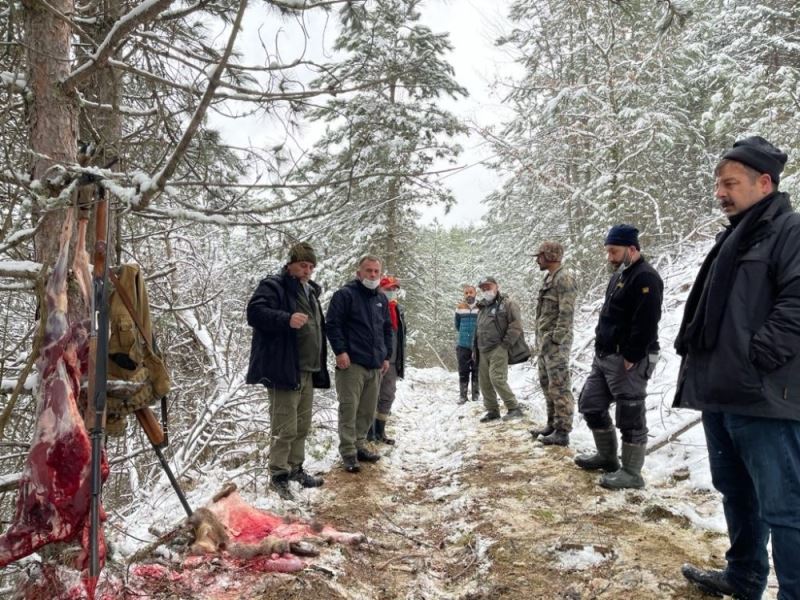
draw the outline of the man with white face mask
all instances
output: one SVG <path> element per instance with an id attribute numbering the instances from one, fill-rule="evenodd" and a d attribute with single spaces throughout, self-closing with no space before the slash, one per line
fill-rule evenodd
<path id="1" fill-rule="evenodd" d="M 646 262 L 640 251 L 637 228 L 622 223 L 611 228 L 604 240 L 608 263 L 616 270 L 609 283 L 595 332 L 595 355 L 591 372 L 584 385 L 578 401 L 579 408 L 592 432 L 597 449 L 595 453 L 578 455 L 574 462 L 584 470 L 602 470 L 608 472 L 599 481 L 600 485 L 609 489 L 638 488 L 644 487 L 641 471 L 644 461 L 648 430 L 646 426 L 646 387 L 658 356 L 658 325 L 661 315 L 663 283 L 655 269 Z M 617 458 L 617 436 L 609 412 L 611 403 L 616 403 L 616 427 L 620 429 L 622 437 L 622 465 Z"/>
<path id="2" fill-rule="evenodd" d="M 381 260 L 374 255 L 365 255 L 359 261 L 355 279 L 336 291 L 331 300 L 326 317 L 326 333 L 336 358 L 335 384 L 339 402 L 338 427 L 340 441 L 339 449 L 345 471 L 355 473 L 360 471 L 359 461 L 376 462 L 381 456 L 366 448 L 367 434 L 374 421 L 380 386 L 381 375 L 387 372 L 392 351 L 392 338 L 393 332 L 387 297 L 378 290 L 380 284 Z"/>
<path id="3" fill-rule="evenodd" d="M 509 351 L 523 334 L 523 329 L 518 304 L 500 293 L 496 278 L 486 276 L 479 284 L 481 299 L 478 304 L 479 310 L 475 334 L 474 349 L 478 359 L 480 388 L 484 401 L 484 406 L 487 412 L 479 421 L 486 422 L 500 419 L 499 406 L 497 400 L 498 394 L 503 401 L 508 412 L 502 419 L 507 420 L 520 417 L 522 413 L 516 398 L 507 381 L 509 361 Z"/>

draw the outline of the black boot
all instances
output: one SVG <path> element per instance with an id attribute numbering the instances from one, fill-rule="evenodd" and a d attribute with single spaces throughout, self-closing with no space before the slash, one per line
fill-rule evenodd
<path id="1" fill-rule="evenodd" d="M 684 564 L 681 570 L 684 577 L 690 582 L 706 594 L 718 597 L 722 597 L 727 595 L 743 599 L 748 596 L 738 594 L 733 586 L 727 581 L 724 571 L 716 570 L 702 570 L 690 564 Z"/>
<path id="2" fill-rule="evenodd" d="M 289 473 L 281 473 L 279 474 L 273 474 L 271 477 L 270 487 L 284 500 L 294 500 L 293 496 L 289 487 Z"/>
<path id="3" fill-rule="evenodd" d="M 471 397 L 472 401 L 480 401 L 480 393 L 477 376 L 471 382 Z"/>
<path id="4" fill-rule="evenodd" d="M 554 429 L 549 435 L 543 436 L 538 440 L 544 445 L 569 446 L 569 433 L 565 431 Z"/>
<path id="5" fill-rule="evenodd" d="M 529 430 L 529 431 L 535 440 L 540 436 L 544 437 L 548 436 L 556 430 L 552 424 L 549 420 L 545 426 L 536 428 Z"/>
<path id="6" fill-rule="evenodd" d="M 342 461 L 344 470 L 351 473 L 357 473 L 361 470 L 356 455 L 350 455 L 348 456 L 343 456 Z"/>
<path id="7" fill-rule="evenodd" d="M 459 399 L 458 404 L 463 404 L 467 402 L 468 382 L 464 381 L 460 381 L 460 387 L 459 391 L 460 395 Z"/>
<path id="8" fill-rule="evenodd" d="M 621 467 L 617 455 L 617 442 L 616 431 L 613 429 L 596 430 L 592 430 L 597 450 L 597 453 L 587 454 L 582 454 L 575 457 L 574 461 L 576 465 L 585 470 L 603 470 L 609 472 L 615 472 Z"/>
<path id="9" fill-rule="evenodd" d="M 391 439 L 386 436 L 385 431 L 386 421 L 376 419 L 374 423 L 375 433 L 375 440 L 383 443 L 389 445 L 394 445 L 396 440 Z"/>
<path id="10" fill-rule="evenodd" d="M 366 437 L 367 441 L 375 441 L 375 434 L 374 421 L 373 423 L 368 430 L 367 435 Z"/>
<path id="11" fill-rule="evenodd" d="M 296 481 L 300 483 L 301 487 L 308 488 L 313 488 L 322 486 L 324 484 L 324 480 L 320 477 L 316 477 L 309 474 L 304 470 L 302 464 L 293 469 L 289 477 L 292 481 Z"/>
<path id="12" fill-rule="evenodd" d="M 483 423 L 495 420 L 501 419 L 499 412 L 496 410 L 487 411 L 485 415 L 478 420 Z"/>
<path id="13" fill-rule="evenodd" d="M 365 448 L 358 448 L 357 451 L 357 458 L 359 461 L 373 463 L 377 462 L 381 457 L 381 455 L 370 451 Z"/>

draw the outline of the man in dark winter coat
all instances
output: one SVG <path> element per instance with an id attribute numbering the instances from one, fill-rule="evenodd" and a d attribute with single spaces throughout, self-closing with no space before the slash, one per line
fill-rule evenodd
<path id="1" fill-rule="evenodd" d="M 600 485 L 609 489 L 638 488 L 645 487 L 641 471 L 644 462 L 647 438 L 646 413 L 646 387 L 658 357 L 658 325 L 661 315 L 663 284 L 659 275 L 641 254 L 637 228 L 622 224 L 611 228 L 605 240 L 607 260 L 616 270 L 608 285 L 595 334 L 595 355 L 591 371 L 579 396 L 579 408 L 592 432 L 597 449 L 596 453 L 578 455 L 574 462 L 585 470 L 603 470 L 607 472 L 599 481 Z M 616 427 L 620 429 L 622 438 L 622 462 L 621 467 L 617 455 L 617 438 L 609 412 L 610 403 L 616 403 Z"/>
<path id="2" fill-rule="evenodd" d="M 312 247 L 306 243 L 298 243 L 291 248 L 288 262 L 281 273 L 262 279 L 247 306 L 247 320 L 253 331 L 249 369 L 246 380 L 248 384 L 262 384 L 268 388 L 271 422 L 271 437 L 269 463 L 272 487 L 285 499 L 291 499 L 289 480 L 298 481 L 302 487 L 317 487 L 323 485 L 323 480 L 304 471 L 305 442 L 311 426 L 313 388 L 330 388 L 330 381 L 327 366 L 327 350 L 324 319 L 319 303 L 320 286 L 309 280 L 316 264 L 316 257 Z"/>
<path id="3" fill-rule="evenodd" d="M 772 537 L 772 555 L 779 586 L 778 600 L 800 600 L 800 216 L 793 211 L 788 195 L 777 190 L 787 155 L 759 136 L 738 140 L 716 167 L 715 195 L 729 222 L 702 265 L 688 299 L 675 347 L 683 358 L 674 405 L 702 410 L 713 485 L 722 495 L 730 542 L 725 570 L 702 570 L 687 564 L 683 569 L 684 576 L 706 592 L 746 599 L 762 598 L 769 572 L 767 540 Z"/>
<path id="4" fill-rule="evenodd" d="M 376 462 L 381 455 L 371 452 L 366 446 L 367 434 L 374 421 L 381 378 L 388 371 L 392 350 L 392 325 L 386 296 L 378 290 L 381 272 L 381 260 L 374 256 L 366 254 L 359 262 L 356 278 L 335 292 L 327 312 L 327 335 L 336 358 L 335 382 L 339 403 L 338 428 L 340 441 L 339 449 L 345 471 L 355 473 L 360 471 L 359 461 Z"/>

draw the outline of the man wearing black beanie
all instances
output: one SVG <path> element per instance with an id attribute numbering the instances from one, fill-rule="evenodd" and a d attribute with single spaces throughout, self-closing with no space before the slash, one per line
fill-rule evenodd
<path id="1" fill-rule="evenodd" d="M 768 539 L 772 537 L 772 555 L 779 586 L 778 600 L 800 600 L 800 366 L 800 216 L 793 211 L 788 195 L 776 190 L 788 155 L 757 135 L 736 142 L 716 167 L 715 197 L 730 223 L 720 234 L 701 267 L 687 301 L 675 348 L 682 357 L 674 406 L 701 410 L 713 484 L 722 495 L 730 542 L 725 570 L 704 570 L 688 564 L 683 567 L 684 576 L 702 590 L 715 596 L 728 595 L 743 599 L 761 599 L 769 574 Z"/>
<path id="2" fill-rule="evenodd" d="M 658 325 L 661 315 L 663 283 L 657 272 L 641 255 L 637 228 L 621 223 L 611 228 L 606 236 L 605 245 L 608 262 L 616 271 L 609 281 L 595 334 L 595 355 L 590 373 L 579 396 L 578 407 L 594 437 L 596 453 L 577 455 L 575 462 L 581 469 L 606 471 L 599 481 L 600 485 L 609 489 L 642 488 L 645 484 L 640 472 L 644 464 L 647 440 L 646 411 L 646 387 L 658 358 Z M 616 404 L 615 420 L 622 436 L 622 462 L 617 458 L 617 435 L 609 411 L 612 402 Z"/>

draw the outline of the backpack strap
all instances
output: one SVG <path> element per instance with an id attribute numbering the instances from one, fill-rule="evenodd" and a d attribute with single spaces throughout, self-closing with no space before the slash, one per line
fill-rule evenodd
<path id="1" fill-rule="evenodd" d="M 113 269 L 108 269 L 109 278 L 114 286 L 114 291 L 119 294 L 119 296 L 126 308 L 143 339 L 147 349 L 151 353 L 157 355 L 154 350 L 149 339 L 145 333 L 145 329 L 139 318 L 138 314 L 134 308 L 131 300 L 124 288 L 121 284 L 118 277 Z"/>

